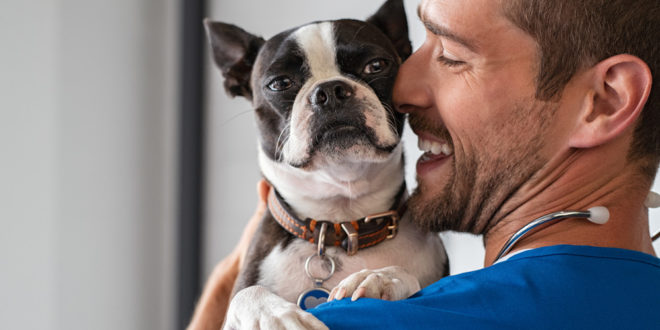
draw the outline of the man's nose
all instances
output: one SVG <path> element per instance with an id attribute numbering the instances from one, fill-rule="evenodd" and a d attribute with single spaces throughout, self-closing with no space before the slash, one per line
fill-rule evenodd
<path id="1" fill-rule="evenodd" d="M 408 113 L 431 106 L 432 102 L 432 94 L 433 86 L 429 86 L 428 76 L 431 64 L 429 60 L 430 56 L 429 51 L 424 46 L 413 53 L 400 67 L 395 83 L 393 93 L 393 100 L 395 107 L 399 112 Z"/>

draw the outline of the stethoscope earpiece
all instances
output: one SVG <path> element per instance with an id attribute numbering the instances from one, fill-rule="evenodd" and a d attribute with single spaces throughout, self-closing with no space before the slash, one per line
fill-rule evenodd
<path id="1" fill-rule="evenodd" d="M 587 219 L 593 223 L 598 224 L 605 224 L 609 219 L 610 215 L 609 211 L 606 207 L 602 206 L 597 206 L 589 209 L 588 208 L 588 213 L 589 211 L 590 215 Z"/>
<path id="2" fill-rule="evenodd" d="M 644 205 L 648 208 L 660 208 L 660 196 L 657 192 L 650 191 L 646 198 L 645 203 Z"/>

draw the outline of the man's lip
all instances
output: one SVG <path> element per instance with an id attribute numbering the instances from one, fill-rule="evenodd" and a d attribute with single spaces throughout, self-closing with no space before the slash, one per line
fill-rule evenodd
<path id="1" fill-rule="evenodd" d="M 418 160 L 416 164 L 416 171 L 418 176 L 423 176 L 430 172 L 439 167 L 454 155 L 449 155 L 449 156 L 441 154 L 439 155 L 434 155 L 427 152 L 421 155 Z"/>

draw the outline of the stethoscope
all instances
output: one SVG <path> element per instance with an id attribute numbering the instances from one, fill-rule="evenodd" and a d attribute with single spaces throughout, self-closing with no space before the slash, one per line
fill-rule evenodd
<path id="1" fill-rule="evenodd" d="M 534 220 L 513 234 L 505 244 L 496 257 L 495 262 L 499 260 L 509 252 L 515 244 L 537 227 L 547 223 L 558 222 L 565 219 L 572 218 L 585 218 L 591 222 L 597 224 L 604 224 L 609 220 L 610 214 L 608 209 L 603 206 L 596 206 L 584 211 L 561 211 L 548 214 L 540 217 Z M 650 192 L 646 199 L 645 204 L 646 208 L 656 208 L 660 207 L 660 195 L 654 192 Z M 660 238 L 660 231 L 652 236 L 652 242 Z"/>

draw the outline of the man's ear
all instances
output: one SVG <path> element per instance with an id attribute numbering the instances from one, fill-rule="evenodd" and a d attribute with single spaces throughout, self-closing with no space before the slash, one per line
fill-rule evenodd
<path id="1" fill-rule="evenodd" d="M 219 22 L 212 22 L 205 18 L 204 23 L 213 54 L 213 58 L 216 65 L 220 70 L 225 79 L 224 86 L 228 94 L 232 96 L 243 96 L 248 99 L 252 99 L 252 92 L 250 84 L 250 77 L 258 52 L 265 42 L 263 38 L 251 34 L 236 26 Z"/>
<path id="2" fill-rule="evenodd" d="M 387 0 L 379 9 L 376 13 L 367 19 L 366 21 L 378 27 L 392 42 L 400 58 L 403 60 L 407 59 L 412 53 L 412 47 L 408 35 L 408 31 L 407 20 L 403 3 L 403 0 Z"/>
<path id="3" fill-rule="evenodd" d="M 652 81 L 652 74 L 647 64 L 638 57 L 630 55 L 617 55 L 606 59 L 597 64 L 591 69 L 593 74 L 590 80 L 591 89 L 580 116 L 576 129 L 569 139 L 569 146 L 577 148 L 588 148 L 603 144 L 615 138 L 628 129 L 634 129 L 636 122 L 644 108 L 650 93 Z"/>

